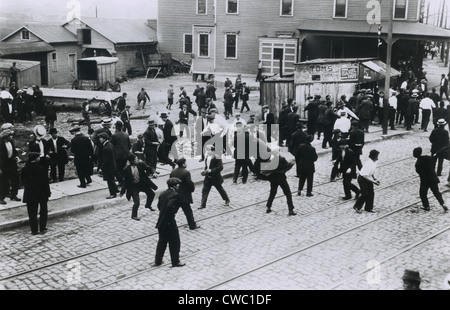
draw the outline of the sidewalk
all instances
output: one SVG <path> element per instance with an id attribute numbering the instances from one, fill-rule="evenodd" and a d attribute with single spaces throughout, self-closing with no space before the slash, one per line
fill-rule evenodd
<path id="1" fill-rule="evenodd" d="M 97 175 L 92 176 L 93 182 L 85 189 L 78 188 L 79 180 L 75 179 L 50 184 L 52 194 L 48 204 L 48 214 L 49 220 L 74 215 L 78 213 L 87 212 L 114 205 L 124 204 L 130 207 L 130 216 L 132 202 L 127 201 L 125 196 L 109 200 L 105 199 L 109 194 L 105 181 Z M 0 205 L 0 231 L 28 225 L 28 218 L 26 206 L 23 202 L 14 202 L 6 198 L 7 205 Z M 395 131 L 388 131 L 388 135 L 382 136 L 382 130 L 380 126 L 370 126 L 368 135 L 366 132 L 366 144 L 368 144 L 397 136 L 401 136 L 411 133 L 400 128 Z M 200 162 L 195 158 L 187 158 L 187 168 L 191 173 L 192 180 L 196 186 L 202 184 L 204 177 L 200 175 L 204 166 L 204 162 Z M 153 180 L 158 187 L 153 205 L 154 207 L 159 194 L 167 188 L 166 182 L 172 169 L 169 165 L 158 165 L 158 170 L 160 174 L 159 178 Z M 229 158 L 223 159 L 224 167 L 222 174 L 224 178 L 232 177 L 234 168 L 234 160 Z M 331 152 L 331 148 L 325 149 L 320 148 L 322 141 L 315 139 L 312 144 L 316 147 L 317 152 L 320 157 Z M 292 158 L 286 147 L 281 147 L 281 154 L 287 158 Z M 18 197 L 23 197 L 23 190 L 19 190 Z"/>

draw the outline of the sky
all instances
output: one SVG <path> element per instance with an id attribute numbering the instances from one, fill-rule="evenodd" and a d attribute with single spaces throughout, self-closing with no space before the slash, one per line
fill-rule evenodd
<path id="1" fill-rule="evenodd" d="M 63 19 L 72 19 L 67 16 L 73 17 L 75 11 L 73 6 L 67 7 L 75 3 L 79 3 L 81 16 L 94 17 L 97 8 L 98 17 L 128 19 L 157 19 L 157 6 L 158 0 L 14 0 L 0 0 L 0 12 L 21 12 L 33 14 L 48 15 L 59 15 Z M 443 1 L 445 1 L 448 9 L 447 21 L 447 27 L 450 28 L 450 0 L 426 0 L 426 4 L 430 2 L 429 23 L 433 24 L 435 19 L 439 14 L 439 10 Z M 427 4 L 425 7 L 425 15 L 426 11 Z"/>
<path id="2" fill-rule="evenodd" d="M 91 17 L 95 17 L 96 5 L 98 17 L 108 18 L 131 19 L 157 19 L 157 0 L 17 0 L 13 1 L 9 0 L 0 0 L 0 12 L 20 12 L 45 15 L 58 15 L 64 17 L 75 14 L 75 12 L 81 12 L 81 16 Z M 78 3 L 80 9 L 76 10 Z"/>

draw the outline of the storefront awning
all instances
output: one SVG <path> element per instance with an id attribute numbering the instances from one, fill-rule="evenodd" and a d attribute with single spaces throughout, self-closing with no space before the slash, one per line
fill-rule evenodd
<path id="1" fill-rule="evenodd" d="M 372 61 L 367 61 L 360 63 L 364 66 L 381 75 L 386 76 L 386 64 L 379 60 L 370 60 Z M 390 76 L 393 77 L 400 76 L 401 74 L 402 73 L 398 71 L 391 67 L 391 69 Z"/>
<path id="2" fill-rule="evenodd" d="M 299 22 L 298 27 L 300 34 L 307 35 L 309 34 L 334 36 L 357 37 L 378 37 L 378 25 L 374 24 L 368 24 L 366 20 L 339 20 L 307 20 Z M 402 39 L 426 41 L 430 40 L 443 41 L 450 41 L 450 30 L 445 29 L 417 22 L 401 21 L 393 21 L 393 39 Z M 382 30 L 380 37 L 384 39 L 387 37 L 387 21 L 381 21 Z"/>

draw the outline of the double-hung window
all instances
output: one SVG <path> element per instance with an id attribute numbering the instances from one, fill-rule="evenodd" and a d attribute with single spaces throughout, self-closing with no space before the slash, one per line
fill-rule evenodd
<path id="1" fill-rule="evenodd" d="M 192 34 L 184 34 L 183 39 L 183 53 L 185 54 L 189 54 L 193 52 L 192 43 Z"/>
<path id="2" fill-rule="evenodd" d="M 226 5 L 226 13 L 229 14 L 238 14 L 239 0 L 227 0 Z"/>
<path id="3" fill-rule="evenodd" d="M 283 16 L 293 16 L 293 9 L 294 1 L 292 0 L 280 0 L 280 15 Z"/>
<path id="4" fill-rule="evenodd" d="M 405 19 L 407 18 L 407 14 L 408 0 L 394 0 L 394 19 Z"/>
<path id="5" fill-rule="evenodd" d="M 225 58 L 230 59 L 236 59 L 237 57 L 237 35 L 232 33 L 228 34 L 226 34 L 225 37 L 226 42 Z"/>
<path id="6" fill-rule="evenodd" d="M 206 15 L 207 13 L 207 0 L 197 0 L 197 6 L 196 13 L 199 15 Z"/>
<path id="7" fill-rule="evenodd" d="M 334 0 L 334 18 L 347 18 L 347 8 L 348 0 Z"/>

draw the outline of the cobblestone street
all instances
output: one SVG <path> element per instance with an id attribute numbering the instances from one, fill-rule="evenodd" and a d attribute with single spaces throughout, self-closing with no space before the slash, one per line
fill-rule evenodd
<path id="1" fill-rule="evenodd" d="M 342 201 L 343 192 L 342 181 L 329 182 L 331 154 L 322 154 L 316 164 L 313 197 L 295 196 L 298 182 L 294 168 L 287 174 L 298 216 L 289 217 L 285 198 L 280 189 L 271 214 L 264 213 L 269 190 L 269 182 L 251 179 L 245 184 L 232 185 L 232 179 L 226 179 L 224 185 L 231 199 L 230 207 L 224 206 L 219 194 L 215 190 L 211 192 L 206 209 L 198 210 L 201 193 L 201 185 L 196 186 L 192 208 L 200 229 L 192 231 L 187 228 L 185 216 L 181 210 L 177 214 L 181 243 L 181 260 L 187 264 L 185 268 L 170 268 L 170 258 L 167 250 L 163 266 L 152 268 L 158 235 L 155 225 L 159 213 L 140 208 L 142 220 L 138 222 L 129 220 L 131 203 L 118 203 L 92 212 L 50 221 L 50 230 L 46 235 L 30 236 L 28 227 L 2 232 L 1 247 L 0 286 L 6 289 L 105 289 L 206 290 L 314 289 L 402 289 L 401 277 L 405 268 L 418 270 L 423 278 L 422 289 L 446 289 L 444 279 L 450 272 L 448 257 L 450 253 L 449 239 L 450 219 L 449 214 L 444 214 L 434 198 L 429 198 L 433 209 L 429 212 L 422 211 L 418 192 L 419 180 L 414 168 L 413 147 L 422 146 L 429 153 L 428 135 L 417 131 L 412 135 L 380 141 L 366 146 L 362 158 L 364 162 L 370 150 L 375 148 L 381 151 L 377 174 L 382 184 L 375 189 L 375 213 L 356 214 L 352 208 L 354 200 Z M 441 179 L 441 190 L 446 190 L 446 172 Z M 445 161 L 444 172 L 450 167 Z M 444 200 L 450 198 L 445 191 Z"/>

